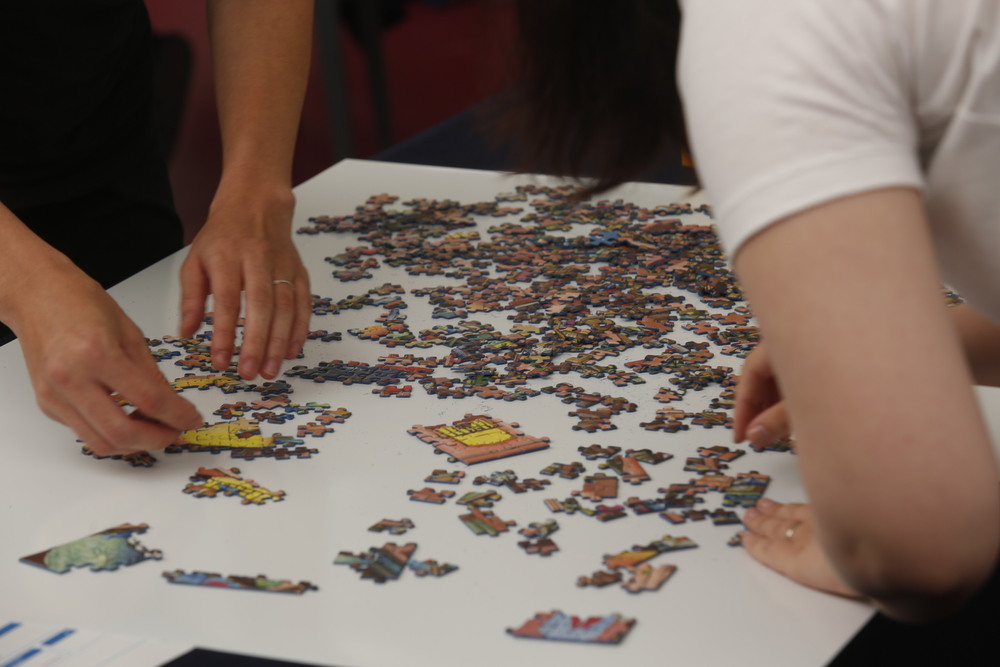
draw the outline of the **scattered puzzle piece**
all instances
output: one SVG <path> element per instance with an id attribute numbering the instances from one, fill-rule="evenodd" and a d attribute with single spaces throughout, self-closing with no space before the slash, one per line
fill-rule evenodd
<path id="1" fill-rule="evenodd" d="M 580 576 L 577 580 L 576 586 L 581 587 L 593 587 L 602 588 L 609 585 L 621 582 L 623 576 L 621 572 L 615 571 L 611 572 L 607 571 L 596 571 L 590 576 Z"/>
<path id="2" fill-rule="evenodd" d="M 483 491 L 484 492 L 471 491 L 464 494 L 457 500 L 457 504 L 478 507 L 491 507 L 496 502 L 500 501 L 502 497 L 497 491 L 493 490 Z"/>
<path id="3" fill-rule="evenodd" d="M 575 496 L 580 496 L 589 500 L 596 502 L 609 498 L 616 498 L 618 493 L 618 478 L 609 476 L 602 473 L 596 473 L 595 475 L 584 478 L 584 485 L 582 490 L 571 492 Z"/>
<path id="4" fill-rule="evenodd" d="M 489 511 L 484 512 L 477 507 L 471 506 L 469 514 L 459 516 L 460 520 L 477 535 L 489 534 L 492 538 L 503 532 L 507 532 L 510 527 L 516 526 L 516 521 L 505 521 L 495 516 L 493 512 Z"/>
<path id="5" fill-rule="evenodd" d="M 660 554 L 673 551 L 695 548 L 698 546 L 694 541 L 686 537 L 674 537 L 667 535 L 647 545 L 634 545 L 631 550 L 625 551 L 612 555 L 605 555 L 603 560 L 606 568 L 612 570 L 623 568 L 631 571 L 637 566 Z"/>
<path id="6" fill-rule="evenodd" d="M 547 537 L 543 537 L 532 540 L 526 540 L 518 542 L 518 546 L 524 549 L 527 554 L 539 554 L 544 557 L 548 556 L 559 549 L 554 541 Z"/>
<path id="7" fill-rule="evenodd" d="M 418 491 L 410 490 L 407 491 L 411 501 L 415 501 L 438 504 L 444 504 L 447 499 L 455 495 L 455 492 L 450 490 L 437 490 L 430 487 L 426 487 Z"/>
<path id="8" fill-rule="evenodd" d="M 699 447 L 697 451 L 699 455 L 705 458 L 713 458 L 728 463 L 733 461 L 744 455 L 744 451 L 739 449 L 733 450 L 724 446 L 714 446 L 712 447 Z"/>
<path id="9" fill-rule="evenodd" d="M 409 398 L 412 394 L 412 385 L 405 385 L 401 386 L 397 385 L 387 385 L 380 388 L 372 389 L 371 393 L 379 396 L 383 398 L 393 397 L 402 398 Z"/>
<path id="10" fill-rule="evenodd" d="M 508 628 L 507 633 L 519 637 L 564 641 L 610 644 L 620 644 L 635 625 L 635 619 L 626 619 L 617 614 L 592 617 L 583 620 L 575 616 L 571 616 L 557 610 L 547 613 L 537 613 L 534 618 L 515 629 Z"/>
<path id="11" fill-rule="evenodd" d="M 630 456 L 644 463 L 655 465 L 673 458 L 672 454 L 661 452 L 654 452 L 647 448 L 638 450 L 630 449 L 626 449 L 626 455 Z"/>
<path id="12" fill-rule="evenodd" d="M 119 455 L 99 456 L 94 454 L 87 445 L 82 445 L 81 452 L 85 455 L 98 460 L 112 459 L 110 460 L 123 460 L 132 467 L 140 467 L 149 468 L 154 466 L 157 461 L 157 459 L 149 453 L 143 451 Z"/>
<path id="13" fill-rule="evenodd" d="M 465 471 L 448 471 L 441 469 L 436 469 L 424 479 L 425 482 L 432 483 L 459 484 L 465 476 Z"/>
<path id="14" fill-rule="evenodd" d="M 539 474 L 548 475 L 558 475 L 565 479 L 575 479 L 581 474 L 587 471 L 585 467 L 581 462 L 574 462 L 570 464 L 554 463 L 542 469 Z"/>
<path id="15" fill-rule="evenodd" d="M 666 488 L 659 489 L 659 492 L 664 493 L 663 501 L 666 508 L 692 508 L 696 503 L 703 502 L 703 498 L 698 493 L 703 489 L 693 484 L 683 484 L 675 483 Z"/>
<path id="16" fill-rule="evenodd" d="M 624 569 L 631 570 L 640 564 L 660 554 L 660 552 L 654 548 L 633 547 L 635 548 L 612 555 L 605 555 L 603 559 L 605 567 L 610 570 Z"/>
<path id="17" fill-rule="evenodd" d="M 589 446 L 577 448 L 581 455 L 588 460 L 594 460 L 598 458 L 609 458 L 621 451 L 620 447 L 613 446 L 603 447 L 597 444 L 593 444 Z"/>
<path id="18" fill-rule="evenodd" d="M 431 576 L 438 577 L 444 576 L 458 569 L 457 565 L 446 563 L 439 564 L 436 560 L 430 559 L 425 561 L 409 560 L 408 567 L 419 577 Z"/>
<path id="19" fill-rule="evenodd" d="M 528 478 L 523 480 L 512 480 L 507 483 L 508 488 L 515 493 L 522 493 L 529 490 L 536 491 L 540 491 L 552 483 L 548 480 L 540 480 L 533 478 Z"/>
<path id="20" fill-rule="evenodd" d="M 341 550 L 333 564 L 345 564 L 361 574 L 361 579 L 370 579 L 380 584 L 390 580 L 396 580 L 402 573 L 417 547 L 416 543 L 409 543 L 400 547 L 391 542 L 379 547 L 370 547 L 367 553 L 355 554 Z"/>
<path id="21" fill-rule="evenodd" d="M 713 524 L 717 526 L 738 524 L 742 523 L 739 517 L 735 511 L 726 510 L 719 508 L 709 513 L 708 515 L 711 519 Z"/>
<path id="22" fill-rule="evenodd" d="M 531 522 L 529 526 L 518 531 L 523 536 L 532 539 L 547 537 L 555 532 L 559 529 L 559 523 L 554 519 L 549 519 L 542 522 Z"/>
<path id="23" fill-rule="evenodd" d="M 729 467 L 718 458 L 688 457 L 682 470 L 689 472 L 704 473 L 719 472 Z"/>
<path id="24" fill-rule="evenodd" d="M 162 573 L 169 583 L 202 586 L 212 588 L 224 588 L 279 593 L 287 593 L 300 595 L 309 590 L 318 590 L 318 586 L 306 581 L 295 583 L 289 580 L 272 579 L 262 575 L 251 577 L 235 575 L 228 575 L 224 576 L 218 573 L 196 571 L 188 573 L 182 570 L 175 570 Z"/>
<path id="25" fill-rule="evenodd" d="M 626 500 L 624 504 L 631 509 L 637 515 L 641 515 L 658 512 L 662 512 L 668 508 L 674 506 L 665 498 L 658 498 L 643 500 L 636 497 L 631 497 Z"/>
<path id="26" fill-rule="evenodd" d="M 624 506 L 620 505 L 607 506 L 607 505 L 600 504 L 595 507 L 595 518 L 601 522 L 605 522 L 624 517 L 627 515 Z"/>
<path id="27" fill-rule="evenodd" d="M 600 468 L 611 469 L 619 475 L 622 480 L 630 484 L 637 485 L 650 480 L 651 478 L 636 458 L 629 456 L 614 455 L 604 463 L 599 465 Z"/>
<path id="28" fill-rule="evenodd" d="M 578 511 L 589 516 L 593 516 L 597 513 L 595 510 L 583 507 L 575 498 L 567 498 L 563 500 L 553 499 L 546 499 L 543 503 L 553 512 L 564 512 L 571 515 Z"/>
<path id="29" fill-rule="evenodd" d="M 726 489 L 723 501 L 724 506 L 736 506 L 746 508 L 754 507 L 765 492 L 770 482 L 770 476 L 754 471 L 737 474 L 731 485 Z"/>
<path id="30" fill-rule="evenodd" d="M 502 486 L 507 484 L 511 481 L 515 481 L 519 478 L 513 470 L 505 470 L 503 471 L 495 471 L 485 476 L 478 476 L 473 480 L 473 484 L 478 486 L 484 484 L 489 484 L 493 486 Z"/>
<path id="31" fill-rule="evenodd" d="M 377 532 L 387 531 L 393 535 L 400 535 L 404 534 L 409 530 L 414 528 L 414 524 L 409 518 L 404 518 L 399 520 L 383 519 L 369 527 L 368 531 Z"/>
<path id="32" fill-rule="evenodd" d="M 630 579 L 622 584 L 622 588 L 634 594 L 644 591 L 657 591 L 674 573 L 678 567 L 668 564 L 656 566 L 643 562 L 632 570 Z"/>
<path id="33" fill-rule="evenodd" d="M 722 492 L 726 491 L 733 482 L 733 478 L 721 473 L 707 473 L 701 477 L 690 480 L 692 485 L 701 492 L 715 491 Z"/>
<path id="34" fill-rule="evenodd" d="M 766 445 L 755 445 L 751 443 L 749 446 L 757 452 L 769 451 L 782 453 L 786 452 L 795 453 L 794 442 L 791 438 L 789 438 L 765 444 Z"/>

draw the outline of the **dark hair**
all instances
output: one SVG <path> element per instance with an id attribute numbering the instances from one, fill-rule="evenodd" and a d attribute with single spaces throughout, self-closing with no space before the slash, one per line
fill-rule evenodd
<path id="1" fill-rule="evenodd" d="M 681 16 L 676 0 L 516 0 L 519 36 L 517 81 L 497 102 L 494 126 L 500 138 L 515 144 L 521 169 L 594 180 L 583 190 L 584 197 L 639 177 L 668 152 L 688 148 L 676 77 L 677 50 Z"/>

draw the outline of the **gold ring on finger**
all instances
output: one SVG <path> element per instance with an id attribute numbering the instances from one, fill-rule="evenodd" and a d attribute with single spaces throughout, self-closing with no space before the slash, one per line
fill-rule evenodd
<path id="1" fill-rule="evenodd" d="M 801 524 L 801 521 L 796 521 L 788 527 L 784 533 L 785 539 L 791 541 L 793 538 L 795 533 Z"/>

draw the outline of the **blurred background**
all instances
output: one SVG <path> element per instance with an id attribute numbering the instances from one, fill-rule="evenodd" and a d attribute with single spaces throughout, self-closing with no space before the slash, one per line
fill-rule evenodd
<path id="1" fill-rule="evenodd" d="M 297 146 L 292 182 L 300 183 L 345 157 L 370 158 L 489 98 L 505 86 L 510 53 L 513 9 L 509 0 L 317 0 L 317 19 L 313 60 Z M 205 218 L 221 166 L 218 126 L 214 99 L 204 2 L 200 0 L 146 0 L 157 39 L 157 107 L 162 141 L 168 153 L 176 203 L 190 240 Z"/>

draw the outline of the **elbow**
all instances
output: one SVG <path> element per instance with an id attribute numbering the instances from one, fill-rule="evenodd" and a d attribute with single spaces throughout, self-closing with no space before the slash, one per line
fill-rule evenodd
<path id="1" fill-rule="evenodd" d="M 953 615 L 969 602 L 991 577 L 997 565 L 998 551 L 997 540 L 993 539 L 977 545 L 957 544 L 945 556 L 935 549 L 895 558 L 865 572 L 846 577 L 859 593 L 870 600 L 886 616 L 902 623 L 923 624 L 943 620 Z"/>

